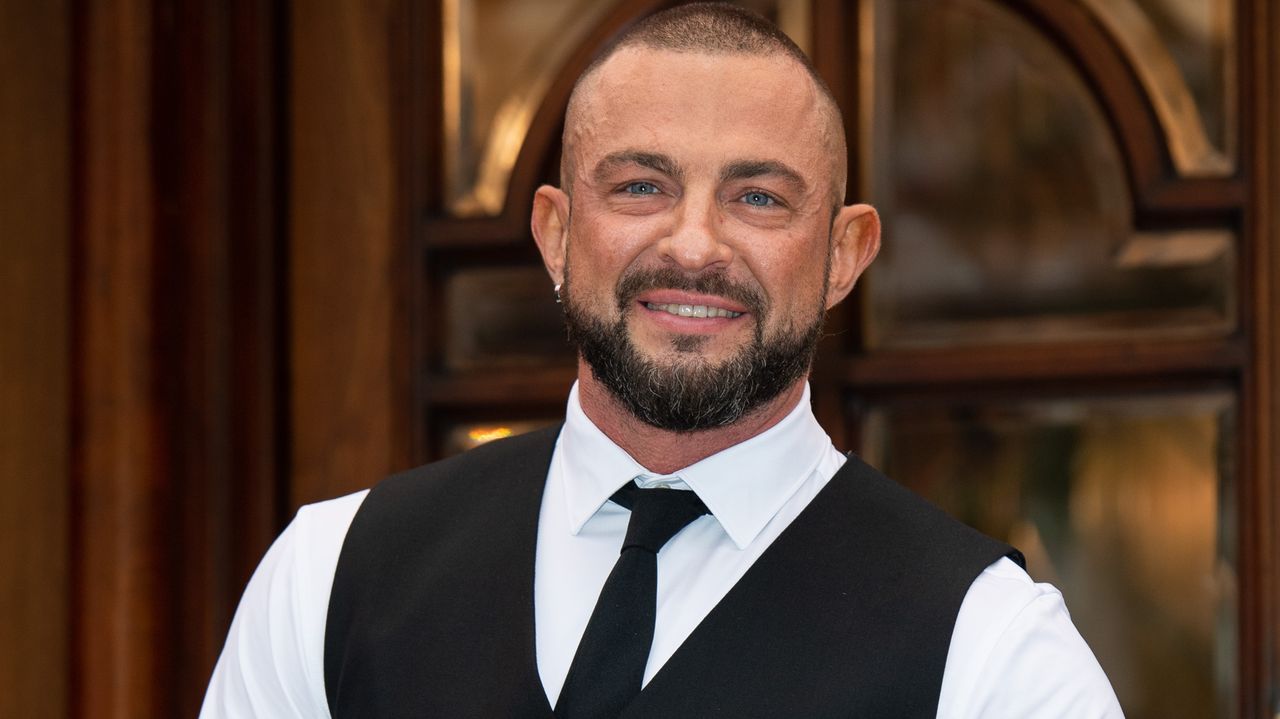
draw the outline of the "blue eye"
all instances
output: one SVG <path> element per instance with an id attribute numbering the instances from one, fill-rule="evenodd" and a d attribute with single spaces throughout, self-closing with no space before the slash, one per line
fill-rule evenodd
<path id="1" fill-rule="evenodd" d="M 653 183 L 642 181 L 629 183 L 625 188 L 625 192 L 634 195 L 653 195 L 659 193 L 659 189 Z"/>
<path id="2" fill-rule="evenodd" d="M 766 207 L 775 203 L 774 198 L 762 192 L 748 192 L 741 198 L 745 203 L 753 206 L 762 207 Z"/>

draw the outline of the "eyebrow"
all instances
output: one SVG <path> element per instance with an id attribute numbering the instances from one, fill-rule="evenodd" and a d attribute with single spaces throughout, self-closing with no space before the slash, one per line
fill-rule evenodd
<path id="1" fill-rule="evenodd" d="M 808 185 L 799 173 L 785 164 L 777 161 L 769 160 L 744 160 L 731 163 L 721 171 L 720 178 L 721 183 L 737 180 L 768 176 L 776 177 L 792 187 L 800 194 L 806 194 L 808 190 Z"/>
<path id="2" fill-rule="evenodd" d="M 672 158 L 664 154 L 633 150 L 624 150 L 617 152 L 611 153 L 603 158 L 595 167 L 593 175 L 597 182 L 604 181 L 609 173 L 628 165 L 636 165 L 650 169 L 681 181 L 685 175 L 682 167 Z"/>

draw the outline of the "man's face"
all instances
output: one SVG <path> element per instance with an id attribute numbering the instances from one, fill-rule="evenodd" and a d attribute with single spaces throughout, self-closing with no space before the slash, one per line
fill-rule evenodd
<path id="1" fill-rule="evenodd" d="M 616 54 L 591 77 L 567 141 L 572 201 L 568 218 L 563 291 L 571 334 L 597 377 L 643 420 L 666 429 L 687 430 L 729 425 L 805 376 L 826 306 L 835 174 L 829 123 L 820 95 L 803 68 L 789 58 L 684 53 L 628 48 Z"/>

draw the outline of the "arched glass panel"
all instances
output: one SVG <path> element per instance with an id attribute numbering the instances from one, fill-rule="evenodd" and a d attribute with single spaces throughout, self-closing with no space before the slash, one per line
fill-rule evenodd
<path id="1" fill-rule="evenodd" d="M 610 3 L 587 0 L 542 0 L 533 3 L 510 0 L 443 0 L 442 7 L 445 143 L 447 206 L 458 216 L 495 215 L 501 211 L 509 176 L 534 115 L 553 77 L 570 53 L 607 11 Z"/>
<path id="2" fill-rule="evenodd" d="M 456 216 L 496 215 L 501 211 L 511 171 L 531 123 L 552 80 L 568 58 L 617 3 L 595 0 L 442 0 L 443 78 L 447 207 Z M 773 20 L 802 47 L 807 48 L 810 32 L 809 0 L 742 0 L 738 2 Z"/>
<path id="3" fill-rule="evenodd" d="M 1037 29 L 990 0 L 883 0 L 873 3 L 874 51 L 869 96 L 868 183 L 872 200 L 884 213 L 885 235 L 882 253 L 867 275 L 867 339 L 873 347 L 1052 341 L 1136 335 L 1183 336 L 1225 335 L 1234 325 L 1231 292 L 1235 239 L 1229 231 L 1213 229 L 1173 232 L 1136 232 L 1122 158 L 1103 113 L 1077 72 Z"/>
<path id="4" fill-rule="evenodd" d="M 1114 38 L 1135 69 L 1168 136 L 1170 153 L 1177 171 L 1186 176 L 1228 175 L 1235 169 L 1237 80 L 1234 58 L 1236 53 L 1235 0 L 1083 0 Z"/>

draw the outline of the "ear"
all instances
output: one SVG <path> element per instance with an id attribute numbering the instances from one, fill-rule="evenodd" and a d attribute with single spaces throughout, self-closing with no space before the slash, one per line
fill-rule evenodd
<path id="1" fill-rule="evenodd" d="M 858 279 L 877 254 L 880 246 L 880 223 L 878 214 L 871 205 L 858 204 L 843 207 L 837 214 L 832 227 L 832 257 L 826 305 L 829 309 L 844 299 L 849 293 Z"/>
<path id="2" fill-rule="evenodd" d="M 531 221 L 531 230 L 548 272 L 553 282 L 557 285 L 563 284 L 569 213 L 569 197 L 563 190 L 544 184 L 535 191 Z"/>

